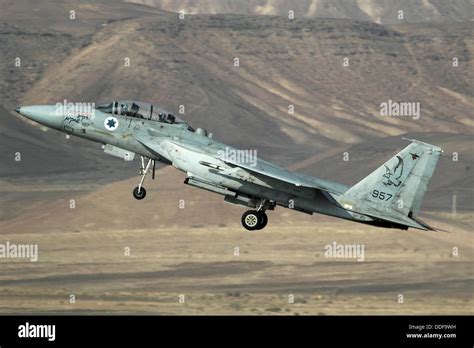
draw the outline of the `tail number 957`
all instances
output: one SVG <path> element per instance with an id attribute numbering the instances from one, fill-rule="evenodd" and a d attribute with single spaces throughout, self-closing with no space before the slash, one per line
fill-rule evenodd
<path id="1" fill-rule="evenodd" d="M 377 198 L 384 201 L 389 201 L 393 196 L 393 195 L 388 193 L 376 190 L 373 190 L 372 193 L 372 197 Z"/>

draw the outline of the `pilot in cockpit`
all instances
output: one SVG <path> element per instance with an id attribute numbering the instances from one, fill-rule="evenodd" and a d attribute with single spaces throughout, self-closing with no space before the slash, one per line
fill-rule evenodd
<path id="1" fill-rule="evenodd" d="M 121 108 L 120 111 L 122 115 L 127 115 L 128 111 L 128 105 L 124 103 L 121 103 L 120 108 Z"/>
<path id="2" fill-rule="evenodd" d="M 144 118 L 138 113 L 139 111 L 139 106 L 135 103 L 133 103 L 131 107 L 130 113 L 132 117 L 139 117 Z"/>
<path id="3" fill-rule="evenodd" d="M 169 123 L 174 124 L 176 119 L 176 117 L 174 115 L 170 114 L 168 114 L 167 121 Z"/>

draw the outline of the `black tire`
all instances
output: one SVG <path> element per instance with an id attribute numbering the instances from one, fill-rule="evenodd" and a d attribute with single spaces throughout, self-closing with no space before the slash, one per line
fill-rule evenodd
<path id="1" fill-rule="evenodd" d="M 261 220 L 259 225 L 257 229 L 260 230 L 266 227 L 266 226 L 268 222 L 268 217 L 266 213 L 262 211 L 263 212 L 259 212 Z"/>
<path id="2" fill-rule="evenodd" d="M 142 200 L 146 195 L 146 191 L 144 187 L 141 187 L 140 190 L 138 186 L 134 188 L 133 193 L 134 198 L 138 200 Z"/>
<path id="3" fill-rule="evenodd" d="M 245 228 L 250 231 L 252 231 L 258 229 L 262 221 L 261 214 L 258 212 L 254 210 L 250 210 L 248 211 L 247 211 L 242 215 L 241 222 L 244 228 Z"/>

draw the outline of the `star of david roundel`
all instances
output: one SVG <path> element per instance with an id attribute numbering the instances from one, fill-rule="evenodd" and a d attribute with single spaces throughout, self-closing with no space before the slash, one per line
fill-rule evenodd
<path id="1" fill-rule="evenodd" d="M 113 131 L 118 128 L 119 123 L 117 118 L 113 117 L 107 117 L 104 121 L 104 125 L 107 130 L 112 131 Z"/>

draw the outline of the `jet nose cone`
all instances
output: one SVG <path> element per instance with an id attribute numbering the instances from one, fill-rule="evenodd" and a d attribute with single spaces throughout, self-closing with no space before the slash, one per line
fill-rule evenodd
<path id="1" fill-rule="evenodd" d="M 23 106 L 14 110 L 19 113 L 23 116 L 34 121 L 49 127 L 57 129 L 61 127 L 63 120 L 63 115 L 57 113 L 54 105 L 35 105 L 31 106 Z"/>

